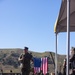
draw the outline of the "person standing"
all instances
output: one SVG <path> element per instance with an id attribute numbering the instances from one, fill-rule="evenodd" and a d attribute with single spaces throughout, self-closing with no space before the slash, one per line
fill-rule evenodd
<path id="1" fill-rule="evenodd" d="M 75 48 L 73 46 L 70 51 L 69 64 L 69 74 L 71 75 L 75 75 Z M 67 64 L 66 63 L 67 59 L 64 59 L 63 70 L 63 75 L 66 75 L 66 68 Z"/>
<path id="2" fill-rule="evenodd" d="M 28 47 L 24 47 L 24 54 L 22 54 L 19 58 L 20 63 L 21 61 L 22 66 L 21 71 L 22 71 L 22 75 L 29 75 L 30 71 L 30 61 L 31 61 L 33 56 L 28 52 Z"/>
<path id="3" fill-rule="evenodd" d="M 71 50 L 70 54 L 71 52 L 70 57 L 70 61 L 69 59 L 70 63 L 70 68 L 72 72 L 72 74 L 70 75 L 75 75 L 75 48 L 73 47 L 72 46 Z"/>

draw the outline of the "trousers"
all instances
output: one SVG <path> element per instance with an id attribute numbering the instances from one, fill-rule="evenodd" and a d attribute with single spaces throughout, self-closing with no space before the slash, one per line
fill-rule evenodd
<path id="1" fill-rule="evenodd" d="M 21 72 L 22 70 L 22 75 L 29 75 L 30 71 L 30 69 L 22 68 Z"/>

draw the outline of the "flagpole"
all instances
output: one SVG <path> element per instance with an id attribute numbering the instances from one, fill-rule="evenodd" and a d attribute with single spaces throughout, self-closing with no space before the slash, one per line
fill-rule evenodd
<path id="1" fill-rule="evenodd" d="M 69 75 L 69 56 L 70 44 L 70 0 L 67 0 L 67 71 L 66 75 Z"/>

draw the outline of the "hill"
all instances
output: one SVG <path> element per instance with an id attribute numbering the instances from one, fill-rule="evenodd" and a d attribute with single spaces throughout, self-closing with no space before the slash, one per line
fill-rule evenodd
<path id="1" fill-rule="evenodd" d="M 23 49 L 22 49 L 16 48 L 18 49 L 0 49 L 0 69 L 3 69 L 4 72 L 10 72 L 11 69 L 13 72 L 21 72 L 20 69 L 19 64 L 21 63 L 18 62 L 18 58 L 23 51 Z M 54 72 L 54 64 L 53 60 L 54 59 L 55 61 L 55 53 L 51 52 L 42 52 L 44 53 L 30 51 L 28 52 L 32 53 L 33 56 L 38 57 L 48 57 L 48 68 L 49 72 Z M 65 57 L 65 55 L 59 55 L 58 53 L 58 71 L 61 65 L 62 67 L 63 60 Z M 53 59 L 52 58 L 51 55 L 52 53 Z"/>

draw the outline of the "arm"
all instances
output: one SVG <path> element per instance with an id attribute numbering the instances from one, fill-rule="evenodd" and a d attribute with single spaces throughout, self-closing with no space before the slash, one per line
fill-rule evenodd
<path id="1" fill-rule="evenodd" d="M 64 59 L 63 66 L 63 68 L 66 68 L 66 59 Z"/>
<path id="2" fill-rule="evenodd" d="M 33 64 L 33 57 L 30 53 L 30 60 Z"/>
<path id="3" fill-rule="evenodd" d="M 20 61 L 24 60 L 23 59 L 23 55 L 22 53 L 18 59 Z"/>

